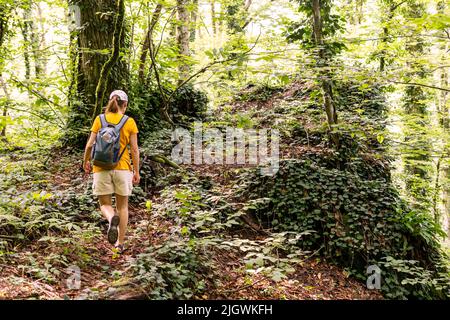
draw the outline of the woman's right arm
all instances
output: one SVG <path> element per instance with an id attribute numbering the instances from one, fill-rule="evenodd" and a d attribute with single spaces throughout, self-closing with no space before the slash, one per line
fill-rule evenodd
<path id="1" fill-rule="evenodd" d="M 136 133 L 130 135 L 130 140 L 131 154 L 133 165 L 134 172 L 133 179 L 133 183 L 137 185 L 140 181 L 140 175 L 139 171 L 140 163 L 140 156 L 139 152 L 137 135 Z"/>
<path id="2" fill-rule="evenodd" d="M 86 174 L 88 174 L 91 172 L 91 168 L 90 161 L 92 148 L 94 143 L 96 139 L 97 133 L 93 132 L 91 132 L 91 134 L 86 145 L 85 150 L 83 161 L 83 167 Z"/>

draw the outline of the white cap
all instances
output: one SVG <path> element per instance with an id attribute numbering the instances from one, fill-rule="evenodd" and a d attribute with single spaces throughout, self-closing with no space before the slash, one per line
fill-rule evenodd
<path id="1" fill-rule="evenodd" d="M 126 93 L 124 91 L 120 90 L 117 90 L 113 91 L 110 95 L 110 99 L 109 97 L 110 101 L 115 95 L 119 96 L 120 100 L 123 101 L 128 101 L 128 97 Z"/>

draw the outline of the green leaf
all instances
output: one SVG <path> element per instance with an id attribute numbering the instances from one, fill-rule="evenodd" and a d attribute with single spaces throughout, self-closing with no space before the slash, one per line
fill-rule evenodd
<path id="1" fill-rule="evenodd" d="M 378 134 L 377 137 L 377 141 L 381 144 L 382 144 L 384 140 L 384 136 L 382 134 Z"/>
<path id="2" fill-rule="evenodd" d="M 182 235 L 186 235 L 189 234 L 189 228 L 187 226 L 183 226 L 181 229 L 181 233 Z"/>

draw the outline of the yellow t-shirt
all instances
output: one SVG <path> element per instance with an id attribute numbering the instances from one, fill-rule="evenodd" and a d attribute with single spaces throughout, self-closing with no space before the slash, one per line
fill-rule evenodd
<path id="1" fill-rule="evenodd" d="M 130 138 L 131 134 L 137 134 L 138 130 L 137 126 L 133 118 L 130 117 L 120 131 L 120 152 L 127 148 L 130 142 Z M 127 170 L 132 171 L 132 168 L 130 158 L 130 153 L 127 149 L 123 154 L 117 165 L 114 169 L 117 170 Z M 112 124 L 118 124 L 120 121 L 123 115 L 119 113 L 106 113 L 106 121 Z M 97 116 L 91 128 L 91 132 L 97 133 L 101 128 L 101 121 L 99 116 Z M 93 173 L 98 172 L 106 169 L 104 169 L 94 165 L 93 168 Z"/>

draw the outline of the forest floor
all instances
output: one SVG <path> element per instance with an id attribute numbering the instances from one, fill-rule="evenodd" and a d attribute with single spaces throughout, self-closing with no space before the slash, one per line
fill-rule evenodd
<path id="1" fill-rule="evenodd" d="M 43 246 L 37 242 L 20 248 L 16 253 L 18 260 L 8 265 L 3 265 L 0 275 L 0 299 L 25 299 L 29 298 L 50 299 L 61 299 L 65 298 L 80 299 L 91 297 L 93 292 L 99 294 L 106 291 L 117 299 L 142 298 L 146 296 L 138 289 L 131 292 L 113 293 L 127 277 L 127 260 L 141 253 L 148 247 L 164 241 L 170 235 L 165 233 L 171 221 L 149 216 L 144 206 L 131 206 L 127 244 L 128 248 L 123 255 L 116 255 L 106 238 L 106 223 L 102 224 L 103 234 L 95 236 L 87 248 L 90 262 L 86 267 L 81 269 L 81 288 L 77 290 L 69 290 L 63 277 L 60 282 L 50 283 L 25 272 L 20 266 L 31 253 L 37 261 L 46 257 L 59 254 L 62 248 L 58 246 Z M 215 259 L 223 268 L 222 286 L 211 290 L 205 294 L 195 298 L 202 299 L 359 299 L 381 299 L 380 294 L 368 289 L 361 283 L 349 277 L 343 270 L 314 258 L 308 260 L 286 279 L 276 282 L 264 275 L 249 276 L 243 271 L 245 266 L 240 262 L 238 257 L 217 252 Z M 55 182 L 53 192 L 66 190 L 70 188 L 78 188 L 81 193 L 86 185 L 78 183 L 82 174 L 77 165 L 77 157 L 72 157 L 72 165 L 58 172 L 48 175 L 46 179 Z M 199 166 L 196 170 L 199 175 L 206 172 Z M 159 201 L 157 197 L 152 199 L 155 204 Z"/>
<path id="2" fill-rule="evenodd" d="M 77 239 L 75 233 L 68 233 L 67 237 L 55 236 L 49 241 L 38 241 L 38 239 L 15 246 L 10 258 L 3 260 L 0 255 L 0 299 L 130 299 L 145 298 L 147 294 L 139 285 L 123 287 L 124 283 L 133 284 L 129 261 L 150 247 L 163 243 L 170 238 L 174 221 L 147 209 L 144 202 L 130 204 L 130 215 L 127 239 L 127 249 L 121 256 L 113 251 L 105 236 L 107 225 L 97 212 L 96 219 L 88 222 L 94 231 L 90 234 Z M 217 250 L 212 253 L 215 264 L 221 266 L 219 285 L 207 285 L 207 289 L 200 295 L 192 297 L 196 299 L 302 299 L 311 300 L 324 299 L 383 299 L 379 292 L 367 289 L 363 283 L 354 279 L 344 270 L 325 262 L 317 255 L 312 254 L 295 266 L 295 270 L 282 279 L 277 281 L 261 273 L 248 274 L 245 270 L 246 266 L 239 255 L 231 252 Z M 85 194 L 87 188 L 91 187 L 90 180 L 82 178 L 80 163 L 81 153 L 70 153 L 66 150 L 54 153 L 50 162 L 46 159 L 31 159 L 41 163 L 39 180 L 43 189 L 53 194 L 75 193 L 75 197 Z M 191 166 L 185 166 L 194 176 L 208 178 L 220 189 L 215 192 L 228 193 L 236 168 L 221 166 Z M 264 114 L 265 109 L 270 108 L 292 95 L 296 88 L 291 88 L 260 104 L 254 102 L 232 104 L 233 111 L 246 109 L 251 110 L 253 118 Z M 1 167 L 16 166 L 26 167 L 29 160 L 25 153 L 13 153 L 2 156 Z M 68 264 L 80 266 L 81 272 L 81 287 L 76 290 L 69 289 L 66 282 L 69 275 L 66 270 Z M 292 145 L 281 150 L 282 157 L 300 157 L 305 149 L 313 148 L 306 145 Z M 36 177 L 30 180 L 25 179 L 15 185 L 17 192 L 24 193 L 36 189 Z M 239 238 L 264 240 L 265 236 L 248 228 L 238 234 Z M 164 211 L 165 202 L 159 193 L 154 192 L 151 199 L 154 207 Z M 63 255 L 68 262 L 63 265 L 57 263 Z"/>

